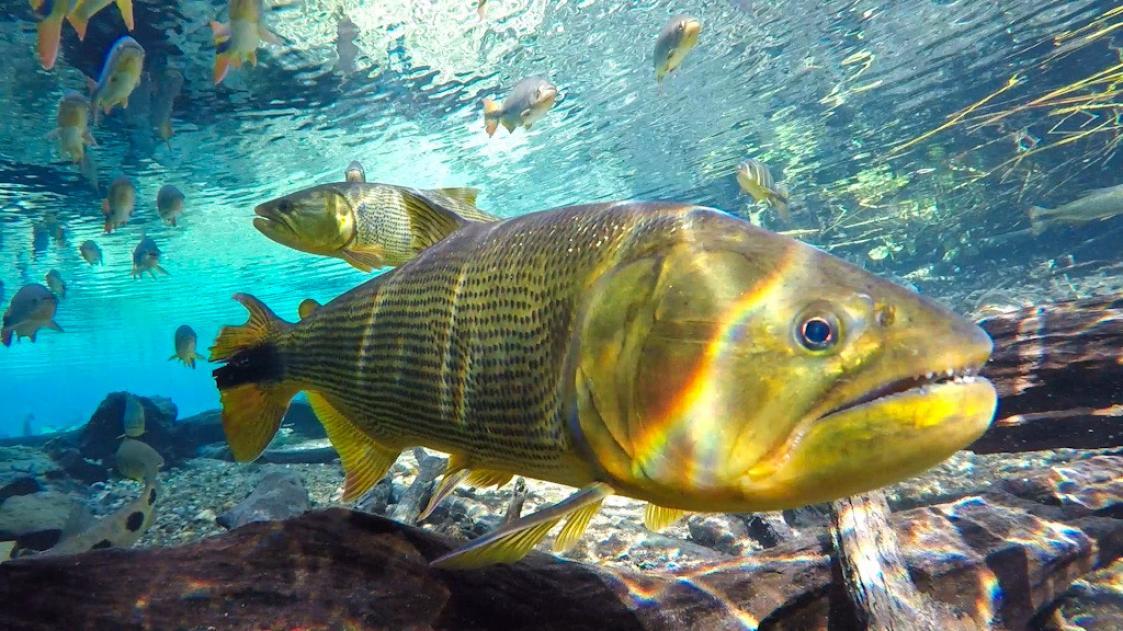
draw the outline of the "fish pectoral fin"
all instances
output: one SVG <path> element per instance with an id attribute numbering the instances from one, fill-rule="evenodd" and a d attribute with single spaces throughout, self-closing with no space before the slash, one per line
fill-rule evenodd
<path id="1" fill-rule="evenodd" d="M 178 358 L 178 354 L 174 353 L 168 358 L 168 361 L 176 360 Z"/>
<path id="2" fill-rule="evenodd" d="M 504 118 L 499 122 L 507 129 L 509 133 L 513 133 L 513 132 L 518 126 L 518 124 L 508 118 Z"/>
<path id="3" fill-rule="evenodd" d="M 525 557 L 549 532 L 560 521 L 591 506 L 595 509 L 612 490 L 607 484 L 597 482 L 583 488 L 559 503 L 513 521 L 459 549 L 455 550 L 432 561 L 429 566 L 444 569 L 471 569 L 497 563 L 513 563 Z M 591 514 L 582 518 L 587 526 Z M 580 519 L 573 524 L 575 533 Z"/>
<path id="4" fill-rule="evenodd" d="M 597 513 L 603 501 L 603 496 L 571 513 L 562 529 L 553 542 L 553 551 L 558 552 L 566 552 L 571 550 L 584 533 L 593 516 Z"/>
<path id="5" fill-rule="evenodd" d="M 211 21 L 210 26 L 213 36 L 213 40 L 216 45 L 223 43 L 229 40 L 231 36 L 230 28 L 228 24 L 224 24 L 216 21 Z"/>
<path id="6" fill-rule="evenodd" d="M 48 140 L 56 140 L 60 135 L 60 128 L 55 128 L 48 132 L 44 137 Z"/>
<path id="7" fill-rule="evenodd" d="M 478 189 L 469 187 L 452 187 L 446 188 L 433 189 L 435 192 L 445 196 L 469 205 L 475 206 L 479 191 Z"/>
<path id="8" fill-rule="evenodd" d="M 55 331 L 60 333 L 64 332 L 61 326 L 54 320 L 49 320 L 44 326 L 44 327 Z"/>
<path id="9" fill-rule="evenodd" d="M 348 249 L 339 250 L 339 256 L 348 263 L 361 271 L 368 273 L 374 269 L 385 265 L 383 258 L 377 254 L 352 250 Z"/>
<path id="10" fill-rule="evenodd" d="M 650 503 L 646 505 L 644 515 L 644 523 L 645 527 L 652 531 L 659 531 L 671 525 L 680 519 L 690 514 L 690 512 L 678 509 L 665 507 Z"/>
<path id="11" fill-rule="evenodd" d="M 260 39 L 264 42 L 271 44 L 278 45 L 282 44 L 282 39 L 263 25 L 259 24 L 258 27 L 258 34 Z"/>
<path id="12" fill-rule="evenodd" d="M 464 219 L 454 212 L 435 202 L 418 190 L 407 190 L 403 196 L 410 225 L 411 239 L 410 247 L 415 253 L 420 252 L 445 238 L 466 223 Z"/>
<path id="13" fill-rule="evenodd" d="M 468 463 L 464 458 L 453 454 L 450 458 L 441 481 L 431 496 L 428 503 L 419 515 L 417 521 L 421 521 L 428 517 L 444 498 L 451 494 L 462 480 L 469 474 Z"/>
<path id="14" fill-rule="evenodd" d="M 339 454 L 345 474 L 343 501 L 348 502 L 358 498 L 376 484 L 387 472 L 399 456 L 401 449 L 383 445 L 362 431 L 350 420 L 341 413 L 322 395 L 313 391 L 307 391 L 307 395 L 310 405 L 323 426 L 333 446 Z"/>
<path id="15" fill-rule="evenodd" d="M 467 484 L 476 487 L 484 487 L 493 486 L 500 487 L 506 484 L 512 479 L 513 475 L 509 472 L 485 469 L 474 469 L 467 475 Z"/>

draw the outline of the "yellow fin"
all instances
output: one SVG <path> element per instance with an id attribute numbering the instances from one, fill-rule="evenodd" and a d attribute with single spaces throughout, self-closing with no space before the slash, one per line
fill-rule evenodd
<path id="1" fill-rule="evenodd" d="M 278 430 L 289 402 L 298 390 L 285 384 L 270 384 L 248 383 L 220 391 L 223 425 L 229 447 L 236 461 L 243 462 L 255 460 L 264 450 Z"/>
<path id="2" fill-rule="evenodd" d="M 455 200 L 472 206 L 476 206 L 476 201 L 479 191 L 478 189 L 469 187 L 452 187 L 450 188 L 444 188 L 434 189 L 435 192 Z"/>
<path id="3" fill-rule="evenodd" d="M 265 305 L 254 297 L 247 294 L 239 293 L 234 295 L 234 299 L 243 305 L 249 313 L 249 319 L 246 324 L 238 326 L 226 326 L 220 332 L 210 350 L 211 361 L 226 361 L 238 352 L 265 342 L 270 338 L 289 330 L 293 325 L 282 320 Z"/>
<path id="4" fill-rule="evenodd" d="M 347 249 L 338 250 L 340 257 L 355 268 L 367 273 L 371 272 L 374 268 L 383 267 L 385 264 L 384 259 L 379 255 Z"/>
<path id="5" fill-rule="evenodd" d="M 404 204 L 410 224 L 411 238 L 410 248 L 416 253 L 420 252 L 445 238 L 466 223 L 464 219 L 454 212 L 428 198 L 422 191 L 407 189 L 403 195 Z"/>
<path id="6" fill-rule="evenodd" d="M 492 486 L 501 487 L 510 481 L 513 476 L 511 473 L 500 471 L 484 469 L 474 469 L 467 477 L 466 483 L 471 486 L 478 487 L 485 487 Z"/>
<path id="7" fill-rule="evenodd" d="M 559 503 L 513 521 L 459 549 L 442 556 L 431 562 L 431 566 L 444 569 L 471 569 L 497 563 L 513 563 L 525 557 L 559 521 L 592 505 L 596 508 L 610 492 L 612 488 L 602 483 L 595 483 L 585 487 Z M 587 525 L 590 516 L 583 519 Z"/>
<path id="8" fill-rule="evenodd" d="M 332 444 L 339 454 L 345 474 L 343 501 L 347 502 L 356 499 L 376 484 L 387 472 L 400 454 L 400 450 L 384 446 L 363 432 L 337 410 L 321 394 L 314 392 L 306 392 L 307 396 L 312 409 L 323 426 Z"/>
<path id="9" fill-rule="evenodd" d="M 555 539 L 552 549 L 557 552 L 566 552 L 574 546 L 583 534 L 592 518 L 598 511 L 603 501 L 603 497 L 572 513 Z"/>
<path id="10" fill-rule="evenodd" d="M 644 519 L 644 524 L 649 530 L 658 531 L 669 526 L 690 513 L 689 511 L 659 506 L 654 504 L 649 503 L 645 508 Z"/>
<path id="11" fill-rule="evenodd" d="M 417 521 L 419 522 L 427 518 L 442 500 L 454 491 L 456 487 L 469 473 L 467 459 L 457 455 L 451 455 L 447 464 L 445 472 L 441 481 L 431 496 L 429 501 L 423 511 L 419 514 Z"/>

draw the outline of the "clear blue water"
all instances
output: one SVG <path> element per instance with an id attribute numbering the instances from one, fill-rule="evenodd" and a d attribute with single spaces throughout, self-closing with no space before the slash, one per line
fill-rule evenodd
<path id="1" fill-rule="evenodd" d="M 1079 260 L 1114 261 L 1120 222 L 1057 231 L 1040 240 L 1025 233 L 1027 206 L 1066 202 L 1090 188 L 1117 184 L 1117 110 L 1109 106 L 1066 115 L 1049 106 L 1025 109 L 979 127 L 979 117 L 1022 106 L 1060 87 L 1120 63 L 1112 2 L 1078 0 L 998 2 L 914 1 L 655 2 L 492 0 L 482 22 L 468 0 L 370 2 L 318 0 L 271 5 L 266 21 L 285 43 L 261 48 L 257 67 L 234 70 L 220 87 L 210 81 L 214 50 L 207 22 L 223 13 L 225 2 L 136 0 L 136 39 L 147 49 L 146 68 L 176 67 L 187 79 L 173 110 L 174 138 L 168 148 L 151 132 L 142 96 L 93 128 L 102 192 L 117 173 L 133 178 L 139 201 L 131 223 L 103 236 L 99 194 L 46 141 L 59 97 L 98 73 L 106 51 L 125 30 L 113 5 L 94 18 L 84 43 L 66 26 L 58 65 L 45 72 L 35 56 L 35 23 L 26 3 L 13 0 L 0 6 L 0 274 L 7 301 L 19 287 L 57 268 L 70 286 L 55 318 L 65 330 L 0 349 L 0 435 L 19 433 L 29 412 L 40 430 L 83 422 L 108 391 L 169 395 L 185 416 L 218 405 L 208 363 L 193 371 L 168 360 L 176 326 L 191 324 L 205 349 L 220 326 L 245 319 L 230 294 L 249 290 L 291 320 L 302 298 L 328 299 L 368 278 L 340 261 L 295 252 L 267 240 L 251 226 L 252 207 L 265 199 L 316 183 L 339 180 L 351 159 L 363 162 L 369 180 L 424 187 L 478 186 L 480 207 L 505 217 L 572 203 L 625 198 L 674 199 L 715 206 L 759 221 L 953 302 L 1013 277 L 1035 282 L 1025 271 L 1079 248 Z M 519 78 L 544 73 L 561 89 L 560 103 L 533 130 L 485 136 L 479 101 L 502 96 Z M 791 225 L 753 210 L 732 176 L 735 164 L 750 157 L 765 161 L 798 200 Z M 661 91 L 655 84 L 650 57 L 655 35 L 672 12 L 691 13 L 705 24 L 700 43 Z M 158 241 L 169 277 L 130 279 L 130 253 L 143 234 Z M 169 182 L 187 195 L 187 209 L 178 227 L 165 226 L 155 214 L 155 191 Z M 338 64 L 336 18 L 344 10 L 358 28 L 355 70 L 342 73 Z M 956 124 L 901 151 L 892 151 L 1002 88 L 1016 74 L 1023 79 Z M 78 256 L 78 243 L 93 238 L 104 249 L 105 266 L 91 268 Z M 53 215 L 66 231 L 65 243 L 34 230 Z M 1107 87 L 1102 83 L 1071 93 L 1084 96 Z"/>

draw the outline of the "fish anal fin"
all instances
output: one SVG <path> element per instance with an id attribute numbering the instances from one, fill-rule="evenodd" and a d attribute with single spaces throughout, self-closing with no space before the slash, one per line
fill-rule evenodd
<path id="1" fill-rule="evenodd" d="M 386 265 L 383 257 L 378 254 L 348 249 L 338 250 L 340 259 L 341 258 L 358 270 L 368 273 L 374 269 Z"/>
<path id="2" fill-rule="evenodd" d="M 229 447 L 236 461 L 245 462 L 255 460 L 265 449 L 279 428 L 284 414 L 292 397 L 297 393 L 298 389 L 282 382 L 277 384 L 247 383 L 220 391 L 223 425 Z"/>
<path id="3" fill-rule="evenodd" d="M 454 212 L 434 202 L 421 191 L 417 190 L 410 190 L 405 192 L 403 196 L 410 225 L 411 237 L 411 249 L 415 252 L 420 252 L 445 238 L 466 223 L 464 219 Z"/>
<path id="4" fill-rule="evenodd" d="M 509 472 L 485 469 L 473 469 L 467 476 L 466 483 L 471 486 L 478 487 L 487 487 L 491 486 L 500 487 L 506 484 L 512 479 L 513 475 Z"/>
<path id="5" fill-rule="evenodd" d="M 644 518 L 644 523 L 646 528 L 653 531 L 658 531 L 669 526 L 690 513 L 689 511 L 665 507 L 650 503 L 645 507 Z"/>
<path id="6" fill-rule="evenodd" d="M 497 563 L 513 563 L 525 557 L 548 533 L 561 520 L 590 506 L 598 507 L 605 497 L 611 493 L 611 488 L 602 483 L 595 483 L 583 488 L 559 503 L 513 521 L 459 549 L 433 560 L 430 566 L 443 569 L 471 569 Z M 591 515 L 585 521 L 586 525 Z"/>
<path id="7" fill-rule="evenodd" d="M 445 497 L 451 494 L 459 484 L 469 473 L 466 460 L 460 456 L 452 455 L 449 460 L 443 477 L 431 496 L 428 503 L 419 515 L 417 521 L 419 522 L 427 518 Z"/>
<path id="8" fill-rule="evenodd" d="M 574 546 L 584 533 L 593 517 L 599 509 L 603 501 L 603 497 L 588 504 L 570 514 L 565 524 L 553 542 L 553 551 L 558 552 L 566 552 Z"/>
<path id="9" fill-rule="evenodd" d="M 339 454 L 345 473 L 345 480 L 342 500 L 346 502 L 355 500 L 376 484 L 387 472 L 399 456 L 401 450 L 384 445 L 360 430 L 353 422 L 341 413 L 320 393 L 309 391 L 307 395 L 310 405 L 323 426 L 332 444 Z"/>

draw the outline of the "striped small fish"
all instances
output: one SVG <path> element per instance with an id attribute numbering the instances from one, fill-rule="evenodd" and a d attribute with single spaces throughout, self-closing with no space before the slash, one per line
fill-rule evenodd
<path id="1" fill-rule="evenodd" d="M 789 194 L 787 188 L 784 184 L 775 182 L 767 166 L 757 160 L 751 159 L 738 165 L 736 173 L 737 180 L 742 190 L 747 194 L 753 197 L 756 202 L 766 202 L 775 208 L 785 222 L 790 221 L 789 206 Z"/>
<path id="2" fill-rule="evenodd" d="M 762 230 L 713 209 L 670 203 L 623 202 L 562 208 L 495 222 L 470 222 L 439 206 L 428 207 L 426 225 L 452 227 L 447 236 L 408 262 L 287 323 L 250 295 L 235 295 L 251 314 L 246 325 L 223 327 L 212 349 L 212 360 L 226 363 L 215 371 L 228 441 L 237 461 L 254 460 L 272 439 L 291 398 L 303 390 L 339 454 L 345 471 L 344 500 L 355 499 L 375 484 L 405 448 L 423 446 L 451 454 L 443 486 L 465 479 L 477 485 L 502 484 L 516 474 L 580 488 L 571 498 L 509 523 L 433 563 L 450 569 L 517 561 L 564 520 L 555 549 L 573 546 L 608 493 L 618 493 L 650 502 L 644 522 L 657 529 L 689 511 L 734 512 L 782 509 L 851 495 L 919 473 L 976 439 L 991 422 L 997 397 L 989 381 L 972 376 L 990 355 L 990 340 L 980 328 L 929 300 L 800 242 Z"/>

